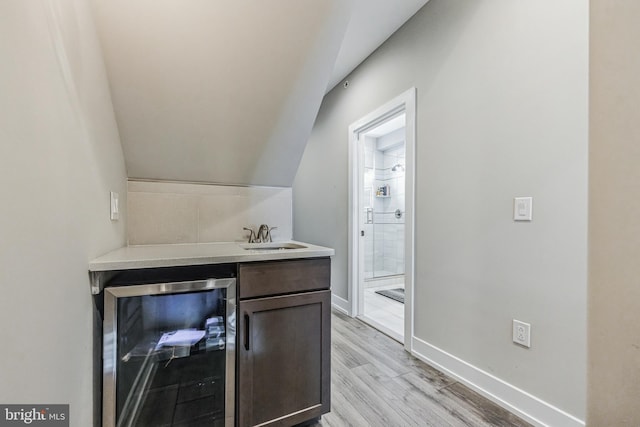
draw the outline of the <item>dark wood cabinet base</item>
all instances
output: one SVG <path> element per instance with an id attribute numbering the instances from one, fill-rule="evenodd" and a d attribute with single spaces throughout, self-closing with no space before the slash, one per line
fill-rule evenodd
<path id="1" fill-rule="evenodd" d="M 331 294 L 329 289 L 329 263 L 311 259 L 308 263 L 298 260 L 294 262 L 281 262 L 281 266 L 274 267 L 272 263 L 265 263 L 266 275 L 260 274 L 260 264 L 241 265 L 239 276 L 240 299 L 238 312 L 237 335 L 238 369 L 238 423 L 239 427 L 252 426 L 276 426 L 289 427 L 315 419 L 330 411 L 330 310 Z M 305 272 L 313 275 L 307 279 L 314 283 L 313 288 L 321 287 L 325 290 L 282 294 L 293 288 L 296 283 L 290 279 L 305 280 Z M 259 291 L 260 277 L 268 278 L 268 288 L 276 295 L 243 300 L 243 287 L 255 290 L 244 295 L 264 294 Z M 279 289 L 273 271 L 284 272 L 283 286 Z M 301 283 L 299 289 L 310 289 Z"/>

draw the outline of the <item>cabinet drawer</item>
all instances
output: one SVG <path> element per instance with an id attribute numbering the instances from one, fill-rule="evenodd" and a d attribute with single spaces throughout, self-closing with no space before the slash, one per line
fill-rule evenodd
<path id="1" fill-rule="evenodd" d="M 238 276 L 239 284 L 239 294 L 241 299 L 245 299 L 273 295 L 330 289 L 330 258 L 318 258 L 312 259 L 240 264 Z"/>

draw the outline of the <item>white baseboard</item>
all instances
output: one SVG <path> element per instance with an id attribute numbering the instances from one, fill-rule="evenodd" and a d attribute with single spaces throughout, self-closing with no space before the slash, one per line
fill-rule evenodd
<path id="1" fill-rule="evenodd" d="M 332 293 L 332 307 L 344 314 L 348 316 L 351 316 L 351 311 L 350 309 L 351 307 L 350 302 Z"/>
<path id="2" fill-rule="evenodd" d="M 467 386 L 530 423 L 542 427 L 585 427 L 585 421 L 565 412 L 534 396 L 446 352 L 414 336 L 412 339 L 413 355 L 418 358 L 448 374 Z"/>

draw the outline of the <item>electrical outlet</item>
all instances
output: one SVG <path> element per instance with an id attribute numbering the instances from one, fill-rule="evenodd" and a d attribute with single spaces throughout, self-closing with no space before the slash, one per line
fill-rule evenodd
<path id="1" fill-rule="evenodd" d="M 530 324 L 526 323 L 513 319 L 513 342 L 528 348 L 530 348 L 531 326 Z"/>

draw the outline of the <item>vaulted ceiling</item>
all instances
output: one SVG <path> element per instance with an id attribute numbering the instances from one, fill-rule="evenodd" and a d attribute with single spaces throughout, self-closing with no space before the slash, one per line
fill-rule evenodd
<path id="1" fill-rule="evenodd" d="M 202 0 L 93 0 L 94 12 L 105 61 L 129 178 L 282 186 L 291 186 L 324 93 L 349 72 L 424 4 L 426 0 L 352 0 L 272 0 L 268 1 L 250 0 L 232 1 Z M 379 17 L 361 11 L 367 3 L 378 4 Z M 376 21 L 383 30 L 370 33 Z M 398 5 L 390 14 L 388 4 Z M 349 29 L 353 6 L 356 11 Z"/>

